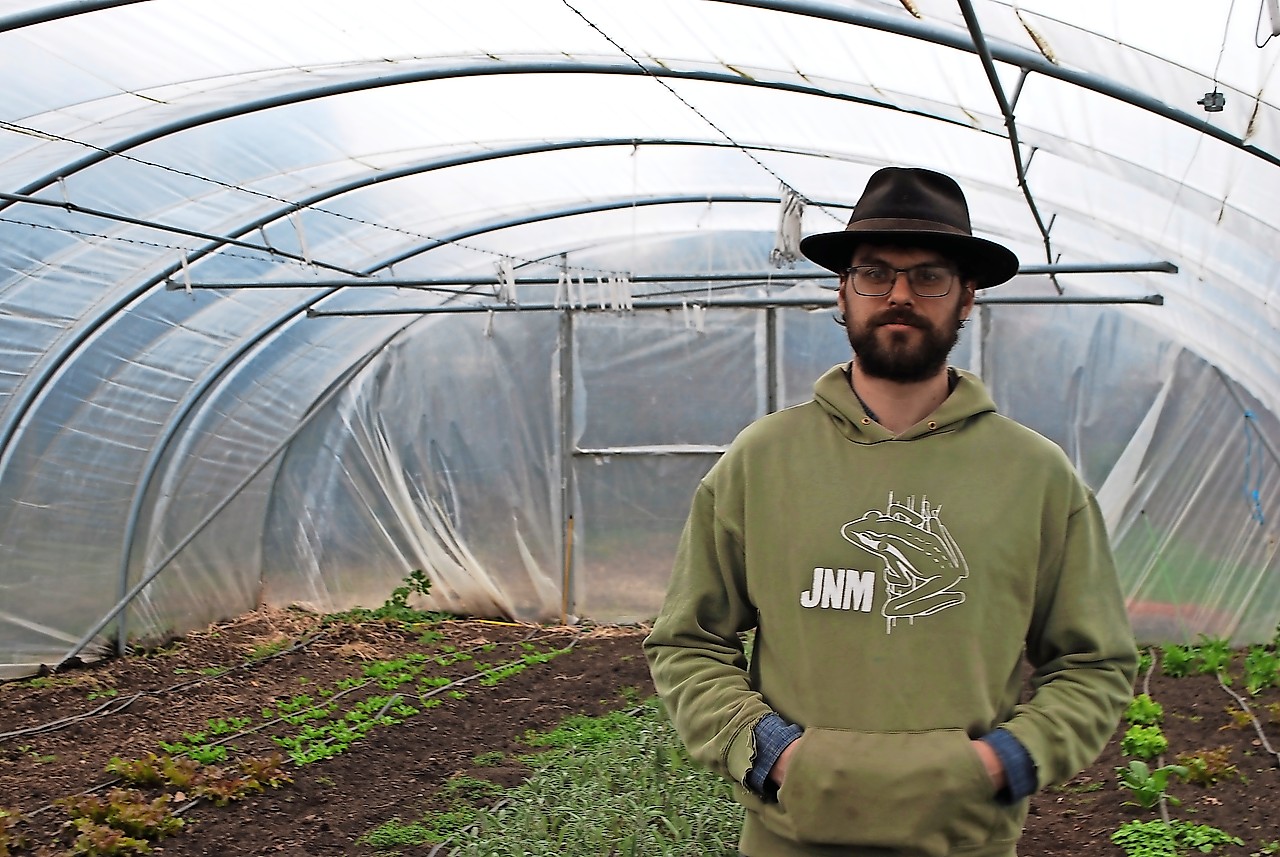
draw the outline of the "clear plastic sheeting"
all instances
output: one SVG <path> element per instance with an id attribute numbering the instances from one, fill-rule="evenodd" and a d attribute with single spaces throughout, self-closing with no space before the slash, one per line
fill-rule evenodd
<path id="1" fill-rule="evenodd" d="M 1185 351 L 1171 360 L 1160 391 L 1102 491 L 1136 633 L 1144 640 L 1194 641 L 1201 634 L 1243 640 L 1269 640 L 1275 633 L 1280 600 L 1274 581 L 1280 573 L 1274 517 L 1280 495 L 1273 445 L 1269 451 L 1263 439 L 1280 437 L 1280 424 L 1217 370 Z"/>
<path id="2" fill-rule="evenodd" d="M 802 201 L 804 234 L 841 228 L 871 172 L 884 165 L 924 166 L 954 175 L 967 191 L 976 232 L 1010 246 L 1026 266 L 1091 267 L 1092 273 L 1026 274 L 990 294 L 1045 303 L 983 305 L 953 359 L 985 377 L 1002 409 L 1061 444 L 1102 498 L 1139 633 L 1154 641 L 1215 633 L 1242 643 L 1270 638 L 1280 617 L 1276 546 L 1280 541 L 1280 222 L 1280 39 L 1268 3 L 850 0 L 475 0 L 471 2 L 55 3 L 0 2 L 0 268 L 0 678 L 174 634 L 270 602 L 328 610 L 381 602 L 412 568 L 429 572 L 436 608 L 533 620 L 635 620 L 653 613 L 692 486 L 739 429 L 759 415 L 806 400 L 814 377 L 848 354 L 826 281 L 810 266 L 770 267 L 783 199 Z"/>
<path id="3" fill-rule="evenodd" d="M 268 519 L 264 599 L 273 603 L 299 603 L 323 612 L 352 604 L 378 605 L 410 568 L 426 570 L 433 584 L 427 605 L 435 609 L 525 620 L 545 619 L 559 611 L 561 534 L 557 373 L 558 318 L 545 314 L 535 317 L 469 318 L 419 323 L 378 356 L 340 398 L 292 443 L 276 485 Z"/>

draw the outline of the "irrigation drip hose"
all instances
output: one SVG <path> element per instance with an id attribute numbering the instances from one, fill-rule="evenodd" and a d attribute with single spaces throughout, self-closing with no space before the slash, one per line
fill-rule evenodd
<path id="1" fill-rule="evenodd" d="M 236 670 L 255 666 L 273 658 L 299 650 L 324 636 L 326 632 L 319 632 L 289 648 L 260 659 L 246 662 L 219 674 L 181 683 L 163 690 L 138 692 L 110 713 L 115 713 L 145 695 L 161 695 L 228 675 Z M 15 732 L 0 734 L 0 741 L 21 735 L 60 729 L 88 718 L 111 703 L 105 703 L 92 712 Z M 421 701 L 509 667 L 510 663 L 504 663 L 468 676 L 417 696 Z M 209 742 L 207 746 L 217 746 L 247 735 L 253 734 L 284 721 L 285 717 L 276 718 Z M 370 677 L 365 681 L 327 697 L 324 702 L 294 713 L 306 713 L 328 705 L 335 700 L 366 687 L 377 679 Z M 119 776 L 76 793 L 73 797 L 89 795 L 120 783 Z M 187 811 L 202 801 L 202 797 L 196 797 L 174 811 L 177 815 Z M 24 814 L 28 817 L 33 817 L 55 808 L 57 804 L 47 804 Z M 381 709 L 378 716 L 382 716 L 403 695 L 397 692 Z M 540 629 L 536 627 L 516 644 L 528 642 L 537 636 Z M 574 636 L 564 649 L 571 650 L 582 640 L 582 636 Z M 488 644 L 479 643 L 464 651 L 474 651 Z M 293 763 L 293 759 L 284 759 L 283 763 Z"/>
<path id="2" fill-rule="evenodd" d="M 293 646 L 258 659 L 247 661 L 218 674 L 185 681 L 160 690 L 141 691 L 123 700 L 111 700 L 88 712 L 57 720 L 48 723 L 0 734 L 0 743 L 23 736 L 53 731 L 74 725 L 94 717 L 102 717 L 118 713 L 126 708 L 143 696 L 163 696 L 208 682 L 242 669 L 249 669 L 267 661 L 303 649 L 327 634 L 322 631 L 297 643 Z M 117 706 L 109 710 L 104 710 L 113 705 Z"/>
<path id="3" fill-rule="evenodd" d="M 1280 769 L 1280 754 L 1271 745 L 1259 720 L 1245 699 L 1231 688 L 1225 680 L 1223 670 L 1216 670 L 1214 674 L 1220 687 L 1231 696 L 1244 712 L 1248 715 L 1262 747 L 1273 757 L 1272 766 Z M 1151 663 L 1143 677 L 1143 691 L 1149 698 L 1151 676 L 1155 669 L 1156 661 L 1156 653 L 1154 647 L 1147 649 L 1152 656 Z M 1167 824 L 1169 820 L 1166 797 L 1161 794 L 1159 802 L 1161 817 Z M 1164 758 L 1162 754 L 1157 760 L 1157 766 L 1164 766 Z"/>
<path id="4" fill-rule="evenodd" d="M 1150 686 L 1151 678 L 1156 666 L 1156 652 L 1154 647 L 1149 647 L 1148 652 L 1151 656 L 1149 665 L 1143 676 L 1143 693 L 1150 699 Z M 1158 806 L 1161 817 L 1167 826 L 1170 822 L 1167 796 L 1162 792 L 1158 799 Z M 1157 759 L 1157 767 L 1164 767 L 1165 763 L 1162 753 Z"/>
<path id="5" fill-rule="evenodd" d="M 1215 674 L 1219 684 L 1237 703 L 1245 713 L 1249 716 L 1263 748 L 1273 756 L 1272 766 L 1280 768 L 1280 755 L 1270 744 L 1257 717 L 1249 706 L 1245 699 L 1230 688 L 1223 678 L 1222 672 L 1218 670 Z"/>
<path id="6" fill-rule="evenodd" d="M 1150 697 L 1150 686 L 1151 676 L 1155 669 L 1157 659 L 1155 647 L 1149 647 L 1148 652 L 1151 656 L 1149 665 L 1144 675 L 1143 682 L 1143 692 Z"/>
<path id="7" fill-rule="evenodd" d="M 1143 677 L 1143 691 L 1150 699 L 1150 681 L 1156 665 L 1156 657 L 1154 647 L 1147 649 L 1151 655 L 1151 661 Z M 1158 807 L 1160 815 L 1166 825 L 1170 823 L 1170 817 L 1167 796 L 1162 792 L 1158 798 Z M 1163 754 L 1160 754 L 1156 760 L 1158 769 L 1164 767 L 1165 763 Z"/>
<path id="8" fill-rule="evenodd" d="M 60 719 L 36 726 L 0 734 L 0 743 L 14 738 L 54 731 L 73 725 L 95 716 L 105 716 L 117 713 L 128 707 L 139 698 L 153 692 L 143 691 L 121 700 L 111 700 L 101 705 L 89 712 Z M 114 705 L 109 711 L 104 710 Z"/>

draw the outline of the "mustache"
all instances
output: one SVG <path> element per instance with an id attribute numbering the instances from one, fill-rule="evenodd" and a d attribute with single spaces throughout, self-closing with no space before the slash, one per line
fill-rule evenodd
<path id="1" fill-rule="evenodd" d="M 902 324 L 927 329 L 929 326 L 926 320 L 908 309 L 902 308 L 887 310 L 874 317 L 871 321 L 872 326 L 880 326 L 888 324 Z"/>

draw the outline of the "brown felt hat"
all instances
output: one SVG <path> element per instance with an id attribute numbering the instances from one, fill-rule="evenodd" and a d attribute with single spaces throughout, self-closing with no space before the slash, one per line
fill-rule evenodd
<path id="1" fill-rule="evenodd" d="M 917 246 L 938 250 L 951 257 L 975 278 L 977 288 L 991 287 L 1007 281 L 1017 273 L 1019 265 L 1016 255 L 1004 246 L 972 235 L 968 208 L 962 189 L 951 177 L 927 169 L 887 167 L 879 170 L 872 175 L 844 230 L 808 236 L 801 241 L 800 250 L 810 260 L 836 273 L 842 273 L 850 265 L 855 247 L 863 242 Z"/>

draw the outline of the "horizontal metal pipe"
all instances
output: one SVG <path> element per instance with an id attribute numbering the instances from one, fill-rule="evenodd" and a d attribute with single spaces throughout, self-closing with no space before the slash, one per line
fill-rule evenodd
<path id="1" fill-rule="evenodd" d="M 623 447 L 587 448 L 575 448 L 572 453 L 576 456 L 635 456 L 723 454 L 728 448 L 723 445 L 705 445 L 682 444 L 678 445 L 658 445 Z"/>
<path id="2" fill-rule="evenodd" d="M 210 290 L 225 289 L 340 288 L 390 287 L 395 288 L 429 288 L 498 286 L 502 282 L 495 277 L 475 278 L 365 278 L 354 279 L 316 279 L 258 282 L 192 282 L 188 288 Z M 824 270 L 774 271 L 710 274 L 641 275 L 626 277 L 630 283 L 679 283 L 757 281 L 764 282 L 825 280 L 833 278 L 835 274 Z M 1021 276 L 1060 274 L 1153 273 L 1178 273 L 1178 266 L 1169 260 L 1125 263 L 1065 263 L 1022 266 L 1017 273 Z M 516 285 L 555 285 L 560 282 L 559 277 L 516 277 Z M 166 289 L 177 291 L 185 290 L 188 285 L 171 279 L 166 282 Z M 594 283 L 595 276 L 584 278 L 589 283 Z"/>
<path id="3" fill-rule="evenodd" d="M 357 308 L 342 310 L 308 309 L 307 317 L 355 317 L 372 316 L 563 311 L 576 312 L 604 312 L 681 309 L 694 306 L 706 308 L 756 308 L 783 307 L 820 309 L 834 306 L 836 302 L 833 295 L 725 298 L 682 300 L 637 298 L 626 308 L 612 305 L 587 305 L 574 307 L 554 303 L 445 305 L 428 307 Z M 1139 304 L 1163 306 L 1164 295 L 1153 294 L 1144 296 L 1049 295 L 1045 296 L 977 296 L 976 303 L 989 305 L 1002 304 L 1032 305 L 1037 304 Z"/>
<path id="4" fill-rule="evenodd" d="M 975 302 L 979 304 L 995 305 L 1000 304 L 1012 305 L 1019 304 L 1036 305 L 1059 304 L 1107 305 L 1122 304 L 1137 304 L 1163 306 L 1165 297 L 1159 293 L 1142 296 L 1067 295 L 1031 296 L 992 296 L 988 297 L 978 296 Z"/>

